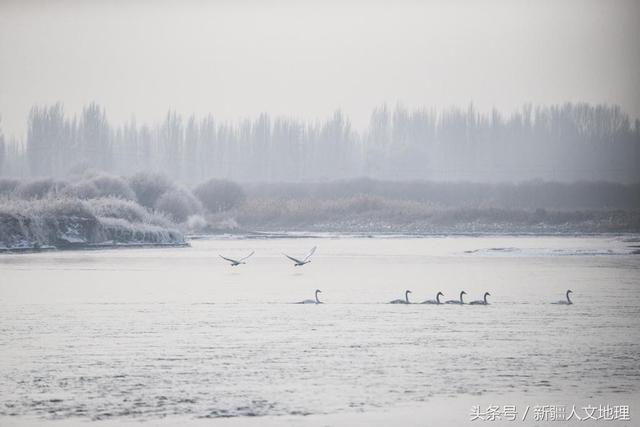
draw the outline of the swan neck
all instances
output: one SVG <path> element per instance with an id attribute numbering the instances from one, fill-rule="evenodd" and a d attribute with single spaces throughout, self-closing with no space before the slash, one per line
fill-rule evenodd
<path id="1" fill-rule="evenodd" d="M 463 302 L 463 294 L 461 291 L 460 295 L 460 299 L 459 297 L 460 301 L 461 305 Z"/>
<path id="2" fill-rule="evenodd" d="M 315 292 L 315 297 L 316 303 L 318 303 L 319 305 L 320 302 L 318 298 L 318 291 Z"/>
<path id="3" fill-rule="evenodd" d="M 405 293 L 405 299 L 406 303 L 409 303 L 408 295 L 409 293 L 407 290 Z"/>
<path id="4" fill-rule="evenodd" d="M 439 305 L 440 304 L 440 300 L 439 297 L 440 299 L 440 295 L 439 292 L 436 296 L 436 301 Z"/>
<path id="5" fill-rule="evenodd" d="M 570 298 L 570 293 L 568 292 L 567 291 L 566 296 L 567 302 L 570 304 L 572 304 L 572 302 Z"/>
<path id="6" fill-rule="evenodd" d="M 484 304 L 487 304 L 487 294 L 485 293 L 483 298 L 484 302 Z"/>

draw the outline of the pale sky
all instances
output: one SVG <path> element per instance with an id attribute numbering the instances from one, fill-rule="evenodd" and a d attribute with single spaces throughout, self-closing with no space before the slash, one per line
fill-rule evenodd
<path id="1" fill-rule="evenodd" d="M 339 107 L 360 127 L 367 124 L 372 108 L 384 103 L 409 107 L 438 107 L 475 105 L 483 111 L 494 106 L 507 113 L 525 103 L 542 104 L 583 101 L 621 105 L 632 117 L 640 117 L 640 1 L 575 0 L 439 1 L 218 1 L 12 1 L 0 0 L 0 114 L 5 135 L 25 136 L 27 111 L 34 105 L 63 103 L 67 112 L 76 113 L 93 100 L 106 108 L 109 119 L 117 125 L 134 116 L 139 123 L 160 121 L 168 110 L 201 116 L 211 112 L 219 119 L 233 121 L 264 112 L 307 119 L 323 119 Z"/>

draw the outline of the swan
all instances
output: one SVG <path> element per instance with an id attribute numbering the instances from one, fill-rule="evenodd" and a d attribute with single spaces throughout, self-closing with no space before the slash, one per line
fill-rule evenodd
<path id="1" fill-rule="evenodd" d="M 300 302 L 297 304 L 322 304 L 322 303 L 318 298 L 318 293 L 322 293 L 322 291 L 318 289 L 316 289 L 315 292 L 315 299 L 307 299 Z"/>
<path id="2" fill-rule="evenodd" d="M 438 292 L 435 300 L 427 300 L 422 302 L 422 304 L 442 304 L 440 301 L 440 296 L 444 296 L 445 295 L 441 292 Z"/>
<path id="3" fill-rule="evenodd" d="M 317 246 L 314 246 L 307 255 L 306 257 L 301 260 L 290 256 L 286 254 L 283 253 L 284 257 L 285 256 L 294 262 L 294 267 L 302 266 L 306 264 L 311 262 L 310 257 L 313 255 L 317 248 Z"/>
<path id="4" fill-rule="evenodd" d="M 225 257 L 221 255 L 219 255 L 221 258 L 229 262 L 231 266 L 236 266 L 240 264 L 246 264 L 246 262 L 244 262 L 256 252 L 254 251 L 253 250 L 250 254 L 244 257 L 237 260 L 235 259 Z"/>
<path id="5" fill-rule="evenodd" d="M 449 300 L 444 303 L 449 304 L 458 304 L 462 305 L 464 304 L 463 299 L 463 295 L 467 294 L 465 293 L 467 292 L 463 291 L 460 293 L 460 297 L 459 300 Z"/>
<path id="6" fill-rule="evenodd" d="M 393 300 L 388 303 L 392 304 L 410 304 L 408 297 L 408 294 L 412 292 L 410 290 L 406 290 L 405 293 L 405 299 L 399 299 Z"/>
<path id="7" fill-rule="evenodd" d="M 488 296 L 492 295 L 488 292 L 485 292 L 483 298 L 483 300 L 478 300 L 472 301 L 468 304 L 473 305 L 489 305 L 489 303 L 487 301 L 487 296 Z"/>
<path id="8" fill-rule="evenodd" d="M 572 293 L 572 290 L 567 290 L 566 293 L 566 302 L 565 300 L 561 300 L 553 303 L 552 304 L 568 305 L 572 305 L 573 304 L 570 298 L 569 294 Z"/>

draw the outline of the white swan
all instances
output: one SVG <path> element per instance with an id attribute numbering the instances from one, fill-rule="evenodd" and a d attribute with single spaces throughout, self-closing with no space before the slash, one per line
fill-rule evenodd
<path id="1" fill-rule="evenodd" d="M 449 300 L 444 303 L 449 304 L 458 304 L 462 305 L 464 304 L 463 299 L 463 295 L 467 294 L 466 293 L 465 291 L 462 291 L 460 294 L 459 300 Z"/>
<path id="2" fill-rule="evenodd" d="M 315 294 L 315 299 L 307 299 L 300 302 L 297 304 L 322 304 L 318 297 L 318 293 L 322 293 L 322 291 L 318 289 L 316 289 Z"/>
<path id="3" fill-rule="evenodd" d="M 470 302 L 469 304 L 472 305 L 489 305 L 488 301 L 487 300 L 487 296 L 488 296 L 492 295 L 488 292 L 485 292 L 483 298 L 483 300 L 475 300 Z"/>
<path id="4" fill-rule="evenodd" d="M 399 299 L 393 300 L 388 303 L 392 304 L 410 304 L 408 296 L 408 294 L 412 292 L 410 290 L 406 290 L 405 293 L 405 299 Z"/>
<path id="5" fill-rule="evenodd" d="M 238 260 L 225 257 L 221 255 L 219 255 L 221 258 L 227 261 L 232 265 L 230 266 L 236 266 L 240 264 L 246 264 L 246 262 L 244 262 L 256 252 L 254 251 L 253 250 L 250 254 L 242 258 L 238 259 Z"/>
<path id="6" fill-rule="evenodd" d="M 317 248 L 317 246 L 314 246 L 304 259 L 301 260 L 296 258 L 295 258 L 283 253 L 284 257 L 285 256 L 294 262 L 294 267 L 302 266 L 306 264 L 311 262 L 309 258 L 313 255 Z"/>
<path id="7" fill-rule="evenodd" d="M 438 292 L 435 300 L 427 300 L 422 302 L 422 304 L 442 304 L 440 301 L 440 296 L 444 296 L 445 295 L 441 292 Z"/>
<path id="8" fill-rule="evenodd" d="M 567 305 L 571 305 L 573 304 L 570 298 L 569 294 L 572 293 L 572 290 L 567 290 L 566 293 L 566 302 L 565 300 L 561 300 L 553 303 L 551 304 Z"/>

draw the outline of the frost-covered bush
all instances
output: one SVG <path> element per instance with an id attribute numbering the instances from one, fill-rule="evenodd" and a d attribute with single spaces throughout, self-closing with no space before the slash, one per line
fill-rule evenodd
<path id="1" fill-rule="evenodd" d="M 216 179 L 212 179 L 199 185 L 195 188 L 194 193 L 209 212 L 214 213 L 225 211 L 238 206 L 245 201 L 246 197 L 245 193 L 240 185 L 232 181 Z"/>
<path id="2" fill-rule="evenodd" d="M 184 243 L 184 236 L 177 230 L 152 224 L 142 223 L 131 223 L 123 219 L 115 218 L 100 218 L 103 234 L 107 240 L 117 243 L 142 243 L 167 244 Z"/>
<path id="3" fill-rule="evenodd" d="M 193 194 L 184 189 L 180 188 L 180 189 L 171 190 L 162 195 L 157 201 L 155 206 L 157 210 L 164 212 L 173 220 L 180 223 L 186 221 L 189 216 L 202 212 L 202 206 L 199 200 L 193 196 Z"/>
<path id="4" fill-rule="evenodd" d="M 128 200 L 136 200 L 136 196 L 134 192 L 123 178 L 103 173 L 90 177 L 89 182 L 95 186 L 98 192 L 98 197 L 117 197 Z"/>
<path id="5" fill-rule="evenodd" d="M 55 196 L 61 193 L 67 185 L 66 182 L 57 180 L 52 178 L 43 178 L 23 182 L 18 185 L 14 192 L 17 197 L 27 200 L 32 199 L 40 199 L 51 196 Z"/>
<path id="6" fill-rule="evenodd" d="M 20 180 L 12 178 L 0 178 L 0 196 L 3 195 L 8 195 L 12 193 L 13 193 L 20 183 Z"/>
<path id="7" fill-rule="evenodd" d="M 85 180 L 70 185 L 65 188 L 62 192 L 63 195 L 70 197 L 75 197 L 81 199 L 87 199 L 98 198 L 100 194 L 98 189 L 94 183 L 90 181 Z"/>
<path id="8" fill-rule="evenodd" d="M 0 213 L 12 215 L 21 215 L 25 217 L 46 217 L 67 216 L 90 217 L 94 216 L 91 210 L 84 202 L 73 198 L 64 197 L 24 200 L 26 199 L 6 198 L 0 198 Z"/>
<path id="9" fill-rule="evenodd" d="M 170 226 L 170 221 L 160 213 L 155 212 L 151 212 L 133 201 L 116 198 L 102 198 L 89 200 L 87 202 L 96 216 L 101 217 L 122 219 L 129 222 L 140 223 L 144 223 L 166 227 Z"/>
<path id="10" fill-rule="evenodd" d="M 120 177 L 92 170 L 88 170 L 82 175 L 77 175 L 72 177 L 76 181 L 72 181 L 61 193 L 62 195 L 84 199 L 90 199 L 106 197 L 115 197 L 130 200 L 136 200 L 136 195 L 129 186 L 126 180 Z"/>
<path id="11" fill-rule="evenodd" d="M 76 245 L 129 244 L 184 244 L 184 236 L 162 215 L 148 211 L 134 202 L 116 198 L 105 198 L 85 200 L 68 197 L 57 197 L 27 200 L 3 197 L 0 201 L 0 248 L 32 248 L 50 245 L 61 247 Z"/>
<path id="12" fill-rule="evenodd" d="M 88 207 L 82 202 L 76 199 L 58 198 L 32 199 L 26 200 L 14 198 L 0 200 L 0 247 L 17 248 L 27 248 L 45 245 L 62 245 L 74 242 L 86 242 L 96 238 L 99 226 L 97 220 Z"/>
<path id="13" fill-rule="evenodd" d="M 168 191 L 173 189 L 174 185 L 172 183 L 165 175 L 156 173 L 150 173 L 142 172 L 134 175 L 128 179 L 128 183 L 134 192 L 139 203 L 148 208 L 154 208 L 159 198 Z"/>
<path id="14" fill-rule="evenodd" d="M 201 232 L 205 230 L 208 226 L 208 224 L 204 217 L 200 215 L 193 215 L 189 216 L 185 224 L 188 231 L 193 232 Z"/>

